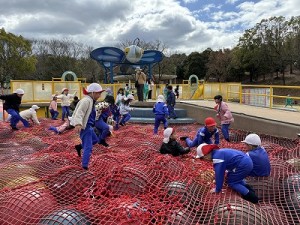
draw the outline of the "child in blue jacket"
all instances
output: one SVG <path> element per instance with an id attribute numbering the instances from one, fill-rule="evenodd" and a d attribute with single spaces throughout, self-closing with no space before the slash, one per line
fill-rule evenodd
<path id="1" fill-rule="evenodd" d="M 252 160 L 253 164 L 253 168 L 249 175 L 250 176 L 260 177 L 265 176 L 269 176 L 271 171 L 270 161 L 268 155 L 266 151 L 262 146 L 261 148 L 261 141 L 260 137 L 256 134 L 252 133 L 252 134 L 247 135 L 244 141 L 241 142 L 245 143 L 248 151 L 247 153 L 250 157 Z"/>
<path id="2" fill-rule="evenodd" d="M 157 98 L 157 102 L 155 103 L 153 108 L 153 112 L 155 115 L 154 133 L 155 134 L 159 133 L 158 132 L 158 129 L 161 122 L 163 123 L 165 130 L 168 126 L 168 123 L 166 118 L 169 115 L 167 106 L 165 103 L 164 97 L 163 95 L 159 95 Z"/>
<path id="3" fill-rule="evenodd" d="M 255 193 L 252 189 L 248 188 L 244 178 L 249 175 L 253 168 L 253 164 L 251 159 L 248 155 L 241 151 L 227 148 L 219 149 L 217 145 L 211 145 L 204 143 L 199 145 L 197 149 L 197 154 L 196 158 L 201 158 L 207 161 L 212 161 L 215 174 L 216 187 L 210 192 L 215 193 L 221 193 L 224 180 L 224 176 L 227 169 L 227 180 L 228 186 L 236 191 L 241 194 L 242 198 L 253 203 L 258 203 L 258 198 Z"/>
<path id="4" fill-rule="evenodd" d="M 218 145 L 219 143 L 219 133 L 217 127 L 216 129 L 216 124 L 215 120 L 211 117 L 207 117 L 205 120 L 205 127 L 200 128 L 197 132 L 196 136 L 195 136 L 194 140 L 192 140 L 186 136 L 180 137 L 180 140 L 184 140 L 186 142 L 187 146 L 191 148 L 194 147 L 198 146 L 203 143 L 212 144 L 213 144 L 211 139 L 213 135 L 214 137 L 214 144 Z"/>

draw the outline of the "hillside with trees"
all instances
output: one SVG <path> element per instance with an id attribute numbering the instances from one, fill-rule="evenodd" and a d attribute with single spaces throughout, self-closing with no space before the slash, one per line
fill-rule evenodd
<path id="1" fill-rule="evenodd" d="M 238 43 L 233 49 L 227 49 L 213 50 L 209 48 L 202 52 L 193 52 L 188 55 L 183 53 L 171 52 L 163 41 L 158 40 L 150 42 L 140 41 L 139 45 L 145 50 L 149 49 L 162 51 L 165 55 L 164 59 L 153 68 L 153 73 L 158 74 L 176 74 L 179 82 L 187 78 L 192 74 L 197 75 L 199 79 L 216 82 L 236 82 L 266 84 L 295 85 L 299 85 L 300 55 L 300 16 L 291 18 L 287 21 L 285 17 L 280 16 L 262 20 L 252 28 L 245 31 Z M 77 43 L 70 39 L 56 40 L 29 40 L 24 37 L 15 35 L 11 33 L 6 33 L 5 29 L 0 29 L 0 80 L 1 84 L 12 79 L 51 80 L 54 77 L 60 77 L 62 73 L 68 70 L 75 72 L 78 76 L 87 78 L 87 82 L 102 81 L 106 72 L 95 61 L 90 58 L 90 51 L 101 46 L 88 46 L 81 43 Z M 115 68 L 115 74 L 129 74 L 134 71 L 128 66 L 119 66 Z M 133 44 L 133 41 L 125 40 L 117 46 L 113 46 L 123 49 L 126 46 Z"/>

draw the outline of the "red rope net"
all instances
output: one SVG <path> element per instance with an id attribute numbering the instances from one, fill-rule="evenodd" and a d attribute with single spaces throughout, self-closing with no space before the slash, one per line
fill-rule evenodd
<path id="1" fill-rule="evenodd" d="M 264 146 L 269 153 L 272 169 L 271 176 L 266 178 L 247 178 L 247 182 L 252 185 L 260 199 L 260 203 L 255 205 L 242 199 L 238 194 L 224 185 L 225 192 L 221 194 L 210 194 L 209 190 L 214 186 L 214 173 L 211 163 L 193 159 L 195 149 L 185 156 L 173 157 L 169 155 L 161 155 L 158 151 L 162 142 L 162 127 L 158 136 L 153 134 L 153 125 L 142 125 L 130 124 L 117 130 L 108 138 L 109 148 L 105 148 L 101 145 L 95 145 L 89 167 L 89 171 L 84 171 L 81 167 L 81 161 L 73 147 L 81 141 L 73 129 L 58 136 L 47 129 L 50 125 L 59 125 L 60 121 L 52 121 L 44 119 L 41 126 L 35 126 L 29 129 L 23 128 L 19 131 L 12 132 L 7 123 L 0 123 L 0 225 L 46 224 L 55 225 L 77 224 L 81 225 L 104 224 L 110 225 L 131 224 L 238 224 L 273 224 L 299 224 L 300 218 L 300 146 L 298 140 L 292 140 L 264 135 L 260 135 Z M 221 147 L 235 148 L 245 151 L 244 144 L 240 143 L 246 136 L 247 132 L 231 130 L 231 137 L 233 141 L 229 143 L 221 139 Z M 193 138 L 201 124 L 197 124 L 176 126 L 177 137 L 187 135 Z"/>

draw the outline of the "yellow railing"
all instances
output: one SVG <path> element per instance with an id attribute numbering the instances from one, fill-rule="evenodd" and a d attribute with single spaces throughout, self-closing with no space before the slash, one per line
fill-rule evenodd
<path id="1" fill-rule="evenodd" d="M 290 98 L 296 101 L 300 102 L 300 86 L 261 85 L 244 85 L 240 83 L 208 83 L 202 82 L 191 84 L 187 82 L 183 82 L 183 84 L 171 84 L 174 90 L 177 85 L 179 85 L 179 99 L 184 100 L 204 100 L 202 99 L 212 100 L 215 95 L 222 95 L 224 100 L 229 101 L 238 102 L 242 104 L 246 104 L 262 106 L 271 108 L 284 105 L 288 94 L 290 94 Z M 71 94 L 76 91 L 79 98 L 82 98 L 82 88 L 87 86 L 88 84 L 84 83 L 80 80 L 76 81 L 65 81 L 54 79 L 51 81 L 41 81 L 19 80 L 11 80 L 11 90 L 12 92 L 18 88 L 22 88 L 26 93 L 23 98 L 23 102 L 49 102 L 53 94 L 58 93 L 65 87 L 69 89 Z M 110 88 L 116 98 L 118 90 L 125 87 L 125 83 L 116 83 L 114 84 L 101 84 L 104 89 Z M 152 100 L 155 100 L 158 95 L 163 93 L 166 84 L 157 84 L 153 86 L 152 95 Z M 128 83 L 132 93 L 135 94 L 136 90 L 133 83 Z"/>

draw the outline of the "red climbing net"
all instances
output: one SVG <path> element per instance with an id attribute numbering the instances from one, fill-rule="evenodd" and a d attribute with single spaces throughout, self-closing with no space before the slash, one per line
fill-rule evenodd
<path id="1" fill-rule="evenodd" d="M 173 157 L 169 155 L 161 155 L 158 151 L 162 142 L 162 126 L 158 135 L 153 135 L 153 125 L 145 125 L 129 124 L 115 132 L 108 138 L 109 148 L 95 144 L 88 171 L 84 171 L 81 167 L 81 161 L 73 146 L 81 142 L 74 130 L 67 131 L 61 135 L 57 135 L 46 129 L 51 125 L 58 125 L 62 122 L 43 119 L 40 126 L 35 126 L 28 129 L 23 128 L 19 131 L 12 131 L 7 123 L 0 123 L 0 225 L 49 224 L 53 225 L 80 224 L 105 224 L 109 225 L 144 224 L 262 224 L 299 224 L 300 218 L 300 146 L 298 140 L 292 140 L 260 134 L 264 146 L 269 153 L 272 169 L 271 176 L 267 178 L 248 178 L 247 182 L 252 185 L 257 194 L 261 199 L 259 204 L 253 204 L 242 199 L 239 195 L 224 184 L 225 192 L 221 194 L 212 194 L 208 192 L 214 185 L 214 174 L 211 163 L 194 159 L 195 149 L 187 155 L 179 157 Z M 221 147 L 239 149 L 245 151 L 244 144 L 240 143 L 248 133 L 231 129 L 231 143 L 221 140 Z M 177 137 L 187 135 L 193 137 L 201 125 L 197 124 L 190 125 L 176 125 Z"/>

